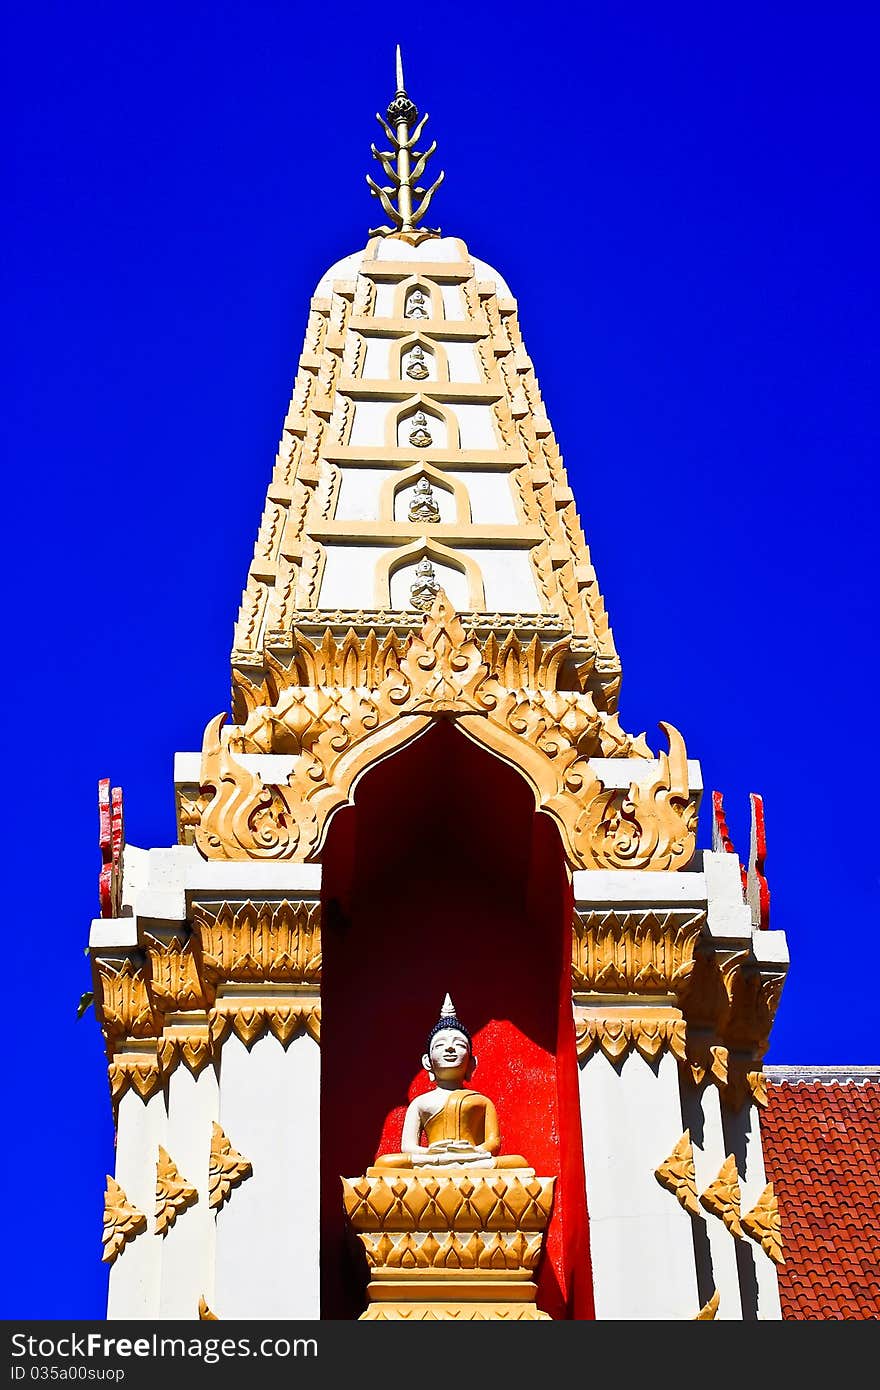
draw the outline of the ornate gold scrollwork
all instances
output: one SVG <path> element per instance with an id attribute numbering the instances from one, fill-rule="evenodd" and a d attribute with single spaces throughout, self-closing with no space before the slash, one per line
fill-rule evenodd
<path id="1" fill-rule="evenodd" d="M 253 705 L 243 727 L 224 732 L 225 714 L 212 719 L 206 731 L 202 755 L 200 817 L 194 840 L 207 859 L 308 859 L 318 853 L 331 812 L 350 799 L 355 782 L 371 765 L 420 733 L 430 717 L 454 717 L 465 734 L 521 771 L 533 788 L 537 806 L 551 814 L 559 825 L 572 867 L 665 869 L 684 866 L 694 853 L 697 808 L 689 791 L 684 740 L 670 725 L 663 725 L 670 751 L 659 758 L 659 775 L 648 784 L 634 781 L 627 792 L 608 791 L 588 763 L 592 756 L 645 756 L 639 741 L 626 738 L 615 717 L 598 711 L 589 692 L 503 686 L 441 589 L 420 631 L 411 634 L 395 669 L 388 669 L 379 687 L 287 686 L 274 705 Z M 285 784 L 267 784 L 234 756 L 237 751 L 288 752 L 295 762 Z"/>

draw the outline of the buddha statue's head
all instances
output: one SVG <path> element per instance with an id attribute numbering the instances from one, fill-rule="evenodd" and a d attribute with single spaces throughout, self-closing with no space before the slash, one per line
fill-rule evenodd
<path id="1" fill-rule="evenodd" d="M 427 1039 L 426 1050 L 422 1057 L 422 1065 L 436 1083 L 447 1086 L 451 1083 L 457 1084 L 469 1080 L 476 1065 L 476 1058 L 473 1053 L 471 1033 L 458 1019 L 449 995 L 447 994 L 438 1019 L 431 1029 Z"/>

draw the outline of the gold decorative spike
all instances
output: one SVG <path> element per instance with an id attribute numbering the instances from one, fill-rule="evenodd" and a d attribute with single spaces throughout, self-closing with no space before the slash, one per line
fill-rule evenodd
<path id="1" fill-rule="evenodd" d="M 235 1150 L 219 1124 L 213 1122 L 209 1170 L 209 1207 L 219 1210 L 227 1200 L 233 1187 L 237 1186 L 244 1180 L 252 1175 L 252 1164 Z"/>
<path id="2" fill-rule="evenodd" d="M 103 1262 L 113 1263 L 124 1246 L 147 1228 L 147 1217 L 130 1203 L 123 1189 L 111 1176 L 107 1175 L 106 1184 L 102 1242 L 104 1246 Z"/>
<path id="3" fill-rule="evenodd" d="M 712 1296 L 702 1308 L 696 1316 L 694 1320 L 715 1320 L 720 1302 L 720 1296 L 717 1288 Z"/>
<path id="4" fill-rule="evenodd" d="M 778 1265 L 784 1264 L 783 1249 L 781 1230 L 781 1218 L 772 1181 L 765 1188 L 754 1207 L 742 1219 L 742 1228 L 752 1239 L 759 1243 L 771 1260 Z"/>
<path id="5" fill-rule="evenodd" d="M 377 197 L 393 225 L 370 229 L 370 235 L 411 234 L 415 232 L 445 176 L 443 171 L 428 190 L 418 183 L 428 160 L 436 150 L 436 141 L 423 152 L 415 148 L 428 119 L 427 112 L 419 120 L 419 112 L 405 90 L 401 53 L 398 45 L 396 52 L 396 70 L 397 90 L 386 112 L 387 120 L 376 112 L 376 118 L 393 146 L 391 150 L 381 151 L 371 144 L 372 157 L 380 162 L 390 183 L 381 187 L 370 176 L 366 176 L 372 196 Z M 423 228 L 423 235 L 439 235 L 439 229 Z"/>
<path id="6" fill-rule="evenodd" d="M 210 1310 L 203 1294 L 199 1297 L 198 1311 L 200 1320 L 219 1320 L 218 1316 Z"/>
<path id="7" fill-rule="evenodd" d="M 156 1232 L 164 1236 L 175 1223 L 178 1213 L 195 1204 L 198 1199 L 197 1189 L 182 1178 L 175 1164 L 161 1144 L 158 1149 L 156 1199 Z"/>
<path id="8" fill-rule="evenodd" d="M 738 1174 L 734 1155 L 730 1154 L 726 1159 L 720 1170 L 717 1178 L 700 1196 L 700 1202 L 705 1209 L 721 1218 L 728 1229 L 735 1237 L 742 1237 L 740 1214 L 741 1193 Z"/>
<path id="9" fill-rule="evenodd" d="M 655 1176 L 663 1187 L 672 1192 L 682 1206 L 693 1216 L 701 1216 L 697 1190 L 693 1150 L 689 1130 L 686 1130 L 673 1149 L 671 1153 L 655 1171 Z"/>

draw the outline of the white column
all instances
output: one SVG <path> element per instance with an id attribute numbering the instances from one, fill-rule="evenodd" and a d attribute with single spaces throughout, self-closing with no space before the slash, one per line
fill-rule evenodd
<path id="1" fill-rule="evenodd" d="M 319 1278 L 320 1120 L 320 1051 L 310 1035 L 300 1033 L 285 1048 L 269 1033 L 256 1040 L 249 1051 L 233 1033 L 225 1041 L 221 1053 L 219 1122 L 232 1146 L 252 1163 L 252 1175 L 235 1188 L 217 1215 L 214 1311 L 220 1319 L 318 1319 L 320 1315 Z"/>
<path id="2" fill-rule="evenodd" d="M 743 1157 L 739 1159 L 742 1216 L 750 1212 L 766 1188 L 767 1181 L 760 1127 L 760 1111 L 754 1103 L 748 1103 L 735 1113 L 727 1117 L 726 1123 L 730 1146 Z M 782 1320 L 776 1265 L 760 1244 L 744 1234 L 740 1259 L 748 1265 L 750 1259 L 754 1269 L 757 1299 L 757 1320 Z"/>
<path id="3" fill-rule="evenodd" d="M 121 1097 L 118 1109 L 115 1177 L 129 1202 L 147 1217 L 147 1228 L 126 1242 L 110 1267 L 107 1317 L 111 1320 L 156 1319 L 159 1315 L 160 1279 L 162 1250 L 161 1239 L 155 1232 L 156 1186 L 158 1146 L 165 1143 L 167 1120 L 164 1092 L 160 1090 L 145 1102 L 132 1088 Z"/>
<path id="4" fill-rule="evenodd" d="M 217 1117 L 218 1097 L 217 1079 L 213 1066 L 207 1065 L 196 1078 L 183 1063 L 179 1063 L 169 1078 L 167 1136 L 164 1146 L 183 1179 L 198 1189 L 198 1198 L 195 1204 L 179 1212 L 174 1223 L 162 1238 L 162 1267 L 159 1317 L 166 1319 L 198 1319 L 199 1298 L 203 1296 L 212 1307 L 213 1293 L 215 1218 L 209 1204 L 209 1167 L 212 1126 Z"/>
<path id="5" fill-rule="evenodd" d="M 715 1085 L 706 1084 L 698 1101 L 702 1115 L 702 1134 L 698 1125 L 691 1126 L 697 1193 L 702 1194 L 716 1180 L 730 1151 L 725 1142 L 719 1093 Z M 716 1320 L 743 1320 L 736 1249 L 737 1239 L 728 1229 L 720 1217 L 705 1210 L 705 1228 L 709 1246 L 714 1285 L 720 1297 Z"/>
<path id="6" fill-rule="evenodd" d="M 587 1059 L 580 1072 L 580 1101 L 596 1320 L 692 1320 L 699 1311 L 691 1217 L 655 1177 L 655 1169 L 667 1158 L 682 1135 L 678 1066 L 672 1055 L 665 1051 L 654 1066 L 633 1051 L 618 1069 L 598 1050 Z"/>

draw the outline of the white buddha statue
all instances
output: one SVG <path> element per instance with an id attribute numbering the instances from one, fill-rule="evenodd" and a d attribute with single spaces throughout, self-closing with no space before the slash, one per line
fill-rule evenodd
<path id="1" fill-rule="evenodd" d="M 465 1166 L 485 1169 L 529 1167 L 526 1159 L 519 1155 L 500 1155 L 501 1139 L 496 1108 L 488 1097 L 463 1085 L 472 1075 L 477 1059 L 473 1054 L 471 1035 L 457 1017 L 451 999 L 447 994 L 438 1020 L 429 1033 L 422 1065 L 434 1082 L 434 1088 L 414 1099 L 408 1107 L 404 1118 L 401 1153 L 379 1155 L 374 1166 L 379 1169 Z"/>

